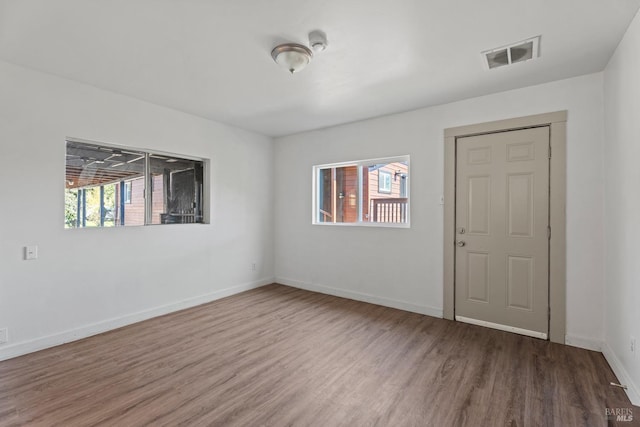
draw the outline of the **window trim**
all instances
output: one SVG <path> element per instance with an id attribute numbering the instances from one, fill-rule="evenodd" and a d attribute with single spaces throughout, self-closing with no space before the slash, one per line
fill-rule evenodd
<path id="1" fill-rule="evenodd" d="M 145 223 L 140 225 L 133 225 L 125 227 L 114 227 L 115 229 L 131 227 L 142 227 L 160 225 L 187 225 L 200 224 L 198 225 L 210 224 L 211 213 L 210 178 L 210 166 L 211 162 L 208 158 L 171 152 L 167 151 L 146 148 L 137 146 L 98 141 L 68 136 L 64 138 L 64 144 L 65 162 L 66 160 L 66 147 L 68 142 L 95 145 L 115 149 L 137 151 L 145 154 Z M 151 178 L 149 171 L 149 159 L 151 155 L 174 157 L 192 161 L 202 162 L 203 167 L 202 222 L 198 223 L 170 224 L 153 224 L 147 221 L 147 215 L 151 216 L 151 198 L 146 197 L 146 192 L 149 187 L 148 182 Z M 75 227 L 71 228 L 65 228 L 65 230 L 90 229 L 101 229 L 106 227 Z"/>
<path id="2" fill-rule="evenodd" d="M 370 227 L 393 228 L 411 228 L 411 198 L 410 187 L 411 165 L 410 154 L 405 155 L 378 158 L 313 165 L 312 170 L 312 193 L 311 191 L 312 204 L 311 215 L 312 225 L 327 226 L 350 227 Z M 362 198 L 363 186 L 362 166 L 370 166 L 371 164 L 388 163 L 394 162 L 406 162 L 408 171 L 406 191 L 407 205 L 407 219 L 405 223 L 376 222 L 362 221 L 363 209 L 363 202 Z M 318 221 L 318 214 L 320 203 L 319 197 L 321 196 L 318 190 L 319 180 L 319 171 L 322 169 L 346 167 L 349 166 L 358 166 L 358 198 L 357 202 L 358 220 L 355 222 L 322 222 Z"/>

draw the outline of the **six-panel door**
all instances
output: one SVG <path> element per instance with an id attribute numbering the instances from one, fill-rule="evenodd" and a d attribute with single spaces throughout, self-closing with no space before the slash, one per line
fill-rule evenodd
<path id="1" fill-rule="evenodd" d="M 515 328 L 535 336 L 546 337 L 548 330 L 548 283 L 549 167 L 549 127 L 527 129 L 461 138 L 457 139 L 456 190 L 456 224 L 455 311 L 457 320 L 473 319 L 501 329 L 511 330 Z"/>

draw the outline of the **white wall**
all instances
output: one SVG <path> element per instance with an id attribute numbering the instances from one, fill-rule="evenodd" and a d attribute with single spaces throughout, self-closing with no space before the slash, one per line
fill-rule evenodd
<path id="1" fill-rule="evenodd" d="M 603 236 L 602 232 L 603 176 L 602 150 L 603 124 L 602 74 L 599 73 L 449 104 L 281 138 L 275 140 L 276 235 L 275 266 L 277 280 L 282 283 L 327 292 L 438 316 L 442 315 L 443 212 L 438 200 L 443 191 L 443 130 L 450 127 L 568 109 L 567 221 L 567 341 L 576 345 L 598 349 L 603 339 Z M 316 164 L 400 155 L 411 154 L 411 229 L 311 226 L 311 168 Z"/>
<path id="2" fill-rule="evenodd" d="M 269 138 L 87 86 L 0 62 L 0 293 L 0 328 L 9 327 L 10 343 L 0 346 L 0 359 L 96 332 L 270 282 L 273 278 L 272 186 L 273 144 Z M 65 136 L 159 150 L 211 159 L 211 224 L 68 230 L 64 230 L 64 197 Z M 24 262 L 22 250 L 25 245 L 39 245 L 39 260 Z M 253 262 L 258 264 L 255 272 L 250 268 Z"/>
<path id="3" fill-rule="evenodd" d="M 640 157 L 640 15 L 637 15 L 604 72 L 605 114 L 605 139 L 603 154 L 605 161 L 605 236 L 606 254 L 604 283 L 606 299 L 605 333 L 606 341 L 605 353 L 620 380 L 629 386 L 629 394 L 636 405 L 640 405 L 640 348 L 633 355 L 630 350 L 630 340 L 632 336 L 636 338 L 636 344 L 640 345 L 640 167 L 638 161 Z"/>

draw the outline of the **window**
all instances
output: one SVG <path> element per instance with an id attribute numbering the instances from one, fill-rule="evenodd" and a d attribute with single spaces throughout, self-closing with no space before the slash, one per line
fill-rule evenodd
<path id="1" fill-rule="evenodd" d="M 400 198 L 407 198 L 407 175 L 405 174 L 406 175 L 401 175 L 400 188 Z"/>
<path id="2" fill-rule="evenodd" d="M 69 140 L 66 145 L 65 208 L 65 228 L 103 227 L 204 222 L 204 160 L 127 148 Z"/>
<path id="3" fill-rule="evenodd" d="M 314 186 L 313 209 L 313 224 L 339 224 L 405 226 L 409 225 L 409 155 L 391 158 L 358 161 L 316 166 L 313 167 Z"/>
<path id="4" fill-rule="evenodd" d="M 391 193 L 391 173 L 383 170 L 379 170 L 378 175 L 378 192 L 383 193 Z"/>
<path id="5" fill-rule="evenodd" d="M 127 204 L 131 204 L 132 187 L 132 183 L 133 182 L 129 181 L 124 183 L 124 193 L 123 202 Z"/>

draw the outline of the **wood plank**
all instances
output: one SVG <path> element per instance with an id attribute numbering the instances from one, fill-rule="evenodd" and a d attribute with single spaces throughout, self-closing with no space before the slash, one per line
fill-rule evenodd
<path id="1" fill-rule="evenodd" d="M 163 316 L 100 335 L 0 363 L 0 425 L 62 426 L 109 425 L 190 425 L 411 426 L 477 426 L 606 425 L 605 408 L 632 408 L 623 391 L 608 384 L 617 380 L 601 354 L 527 337 L 277 285 L 271 285 L 197 307 Z"/>

